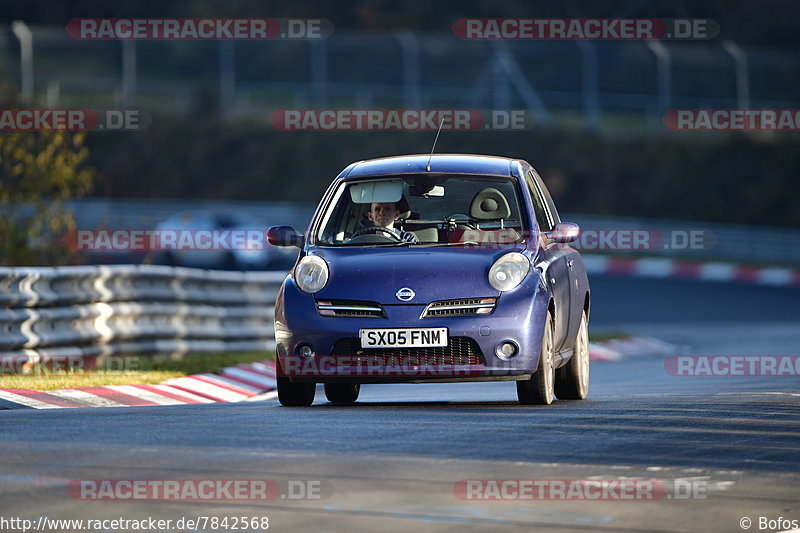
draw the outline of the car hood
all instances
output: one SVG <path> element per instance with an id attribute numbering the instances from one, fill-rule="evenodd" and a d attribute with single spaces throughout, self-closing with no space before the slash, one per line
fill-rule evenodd
<path id="1" fill-rule="evenodd" d="M 522 247 L 499 250 L 482 250 L 446 247 L 412 249 L 406 248 L 334 249 L 330 248 L 313 250 L 312 254 L 325 258 L 330 270 L 330 278 L 323 290 L 316 294 L 317 298 L 372 301 L 384 304 L 426 304 L 432 301 L 451 299 L 497 296 L 501 293 L 488 283 L 488 272 L 491 265 L 498 257 L 511 251 L 519 251 Z M 402 288 L 409 288 L 415 292 L 414 298 L 407 302 L 400 301 L 395 294 Z"/>

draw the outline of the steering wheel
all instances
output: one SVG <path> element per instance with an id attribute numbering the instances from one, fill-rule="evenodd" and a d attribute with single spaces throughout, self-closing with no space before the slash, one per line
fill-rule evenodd
<path id="1" fill-rule="evenodd" d="M 380 226 L 366 226 L 356 231 L 352 234 L 350 238 L 351 240 L 358 237 L 374 233 L 375 234 L 382 233 L 390 237 L 397 242 L 402 242 L 403 238 L 398 231 L 393 229 Z"/>

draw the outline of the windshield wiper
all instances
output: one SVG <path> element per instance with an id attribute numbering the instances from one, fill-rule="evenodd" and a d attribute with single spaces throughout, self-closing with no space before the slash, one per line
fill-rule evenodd
<path id="1" fill-rule="evenodd" d="M 339 247 L 386 247 L 409 246 L 415 243 L 407 242 L 388 242 L 386 243 L 345 243 L 335 244 L 332 246 Z"/>
<path id="2" fill-rule="evenodd" d="M 481 243 L 473 241 L 466 241 L 462 242 L 419 243 L 412 243 L 413 246 L 418 247 L 437 247 L 460 246 L 480 246 Z M 497 247 L 498 246 L 504 246 L 524 244 L 524 241 L 516 241 L 518 242 L 500 243 L 483 243 L 483 245 L 488 247 L 491 246 Z"/>
<path id="3" fill-rule="evenodd" d="M 432 242 L 414 243 L 410 243 L 414 246 L 419 247 L 440 247 L 462 245 L 478 245 L 479 243 L 472 241 L 467 241 L 465 242 Z"/>

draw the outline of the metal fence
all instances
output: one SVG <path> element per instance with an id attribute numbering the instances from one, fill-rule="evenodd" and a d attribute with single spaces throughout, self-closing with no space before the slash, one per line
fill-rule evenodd
<path id="1" fill-rule="evenodd" d="M 274 349 L 273 306 L 278 289 L 285 276 L 283 272 L 232 272 L 145 265 L 114 265 L 41 268 L 0 268 L 0 359 L 7 366 L 19 367 L 18 362 L 33 362 L 56 358 L 86 358 L 96 361 L 113 355 L 175 355 L 190 352 L 230 352 Z"/>
<path id="2" fill-rule="evenodd" d="M 296 41 L 80 41 L 71 39 L 63 26 L 31 25 L 31 56 L 26 65 L 19 40 L 9 25 L 0 27 L 0 70 L 6 78 L 23 87 L 23 96 L 50 106 L 139 106 L 152 112 L 207 113 L 218 104 L 227 116 L 268 117 L 269 110 L 287 107 L 373 107 L 530 109 L 540 123 L 548 121 L 552 112 L 563 111 L 577 116 L 584 126 L 615 125 L 621 129 L 632 122 L 604 121 L 611 112 L 617 118 L 628 115 L 659 128 L 664 111 L 671 108 L 719 108 L 800 107 L 800 48 L 739 47 L 734 42 L 534 41 L 462 41 L 450 33 L 418 34 L 407 32 L 373 34 L 338 31 L 326 40 Z"/>

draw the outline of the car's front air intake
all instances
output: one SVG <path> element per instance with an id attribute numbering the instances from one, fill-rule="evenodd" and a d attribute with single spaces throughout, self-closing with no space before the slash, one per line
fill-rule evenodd
<path id="1" fill-rule="evenodd" d="M 386 318 L 384 311 L 380 304 L 372 302 L 345 300 L 318 300 L 316 303 L 318 312 L 321 316 L 336 317 L 382 318 Z"/>
<path id="2" fill-rule="evenodd" d="M 470 299 L 446 300 L 433 302 L 426 307 L 420 318 L 444 317 L 453 316 L 466 316 L 487 315 L 492 313 L 496 304 L 497 298 L 474 298 Z"/>
<path id="3" fill-rule="evenodd" d="M 346 355 L 351 356 L 358 355 L 394 357 L 413 356 L 432 357 L 437 358 L 437 364 L 461 365 L 466 364 L 474 365 L 479 364 L 484 364 L 483 354 L 480 347 L 474 339 L 467 337 L 449 337 L 447 346 L 433 347 L 403 348 L 361 348 L 360 338 L 344 338 L 337 341 L 333 348 L 331 355 Z"/>

